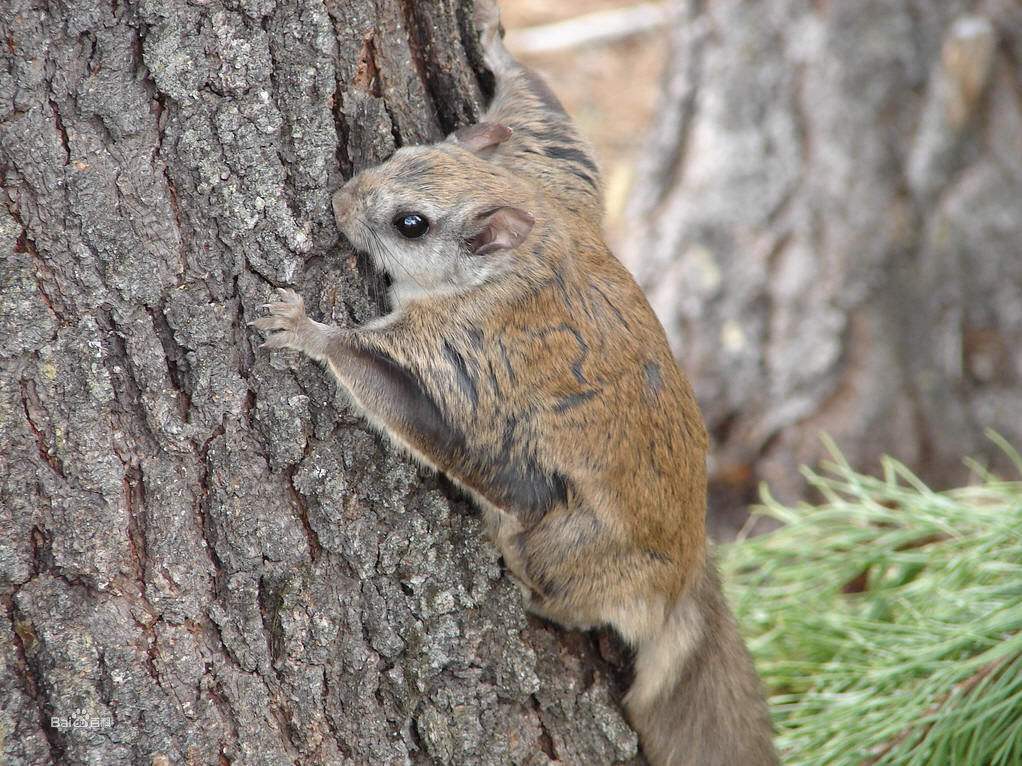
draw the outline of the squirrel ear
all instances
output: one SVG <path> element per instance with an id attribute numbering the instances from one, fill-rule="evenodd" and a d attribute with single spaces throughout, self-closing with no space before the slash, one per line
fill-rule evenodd
<path id="1" fill-rule="evenodd" d="M 450 140 L 474 153 L 478 153 L 497 146 L 509 139 L 512 133 L 511 129 L 499 123 L 481 122 L 476 124 L 464 127 L 451 134 Z"/>
<path id="2" fill-rule="evenodd" d="M 525 211 L 514 207 L 503 206 L 488 210 L 478 216 L 476 220 L 479 226 L 478 230 L 465 241 L 473 255 L 483 255 L 503 249 L 513 249 L 524 241 L 534 226 L 535 218 Z"/>

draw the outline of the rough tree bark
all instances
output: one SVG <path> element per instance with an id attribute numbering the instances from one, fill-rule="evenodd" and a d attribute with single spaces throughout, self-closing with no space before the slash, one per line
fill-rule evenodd
<path id="1" fill-rule="evenodd" d="M 987 425 L 1022 446 L 1022 7 L 1006 0 L 866 0 L 859 2 L 680 0 L 664 97 L 629 206 L 624 257 L 643 283 L 692 379 L 716 443 L 711 505 L 735 507 L 752 498 L 761 479 L 787 500 L 805 492 L 797 467 L 824 455 L 819 433 L 828 431 L 853 464 L 868 469 L 884 451 L 906 461 L 934 483 L 945 486 L 964 477 L 963 454 L 997 459 L 998 450 L 982 433 Z"/>
<path id="2" fill-rule="evenodd" d="M 315 313 L 342 322 L 365 320 L 379 309 L 352 255 L 338 243 L 328 196 L 349 174 L 388 155 L 398 143 L 434 140 L 479 113 L 479 65 L 467 2 L 456 0 L 12 0 L 0 4 L 0 163 L 5 185 L 0 214 L 0 442 L 3 446 L 0 523 L 0 763 L 123 764 L 442 763 L 606 763 L 633 759 L 637 740 L 618 712 L 604 643 L 529 623 L 474 515 L 445 488 L 380 442 L 343 406 L 325 372 L 296 355 L 261 353 L 247 324 L 278 285 L 298 285 Z"/>

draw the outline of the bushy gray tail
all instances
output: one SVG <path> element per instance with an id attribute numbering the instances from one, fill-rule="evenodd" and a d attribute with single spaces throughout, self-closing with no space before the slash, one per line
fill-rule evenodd
<path id="1" fill-rule="evenodd" d="M 715 565 L 709 560 L 701 577 L 675 607 L 663 630 L 637 648 L 635 681 L 625 701 L 631 723 L 638 732 L 645 755 L 653 766 L 770 766 L 779 763 L 772 743 L 772 728 L 757 674 L 723 595 Z"/>

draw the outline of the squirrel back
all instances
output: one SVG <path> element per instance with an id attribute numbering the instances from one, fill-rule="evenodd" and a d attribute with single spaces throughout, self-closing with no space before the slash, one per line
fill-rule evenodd
<path id="1" fill-rule="evenodd" d="M 643 601 L 643 609 L 606 609 L 603 616 L 636 648 L 635 679 L 624 703 L 630 720 L 638 732 L 647 758 L 659 766 L 766 766 L 777 763 L 768 711 L 753 665 L 722 592 L 717 571 L 705 538 L 706 434 L 693 393 L 671 357 L 662 330 L 641 292 L 617 261 L 602 243 L 590 243 L 577 232 L 586 227 L 602 238 L 602 197 L 599 172 L 590 147 L 581 137 L 557 97 L 538 75 L 516 60 L 504 46 L 496 1 L 476 0 L 476 20 L 486 63 L 494 74 L 497 87 L 482 124 L 508 127 L 489 159 L 520 177 L 530 177 L 577 221 L 572 231 L 574 254 L 558 261 L 582 272 L 571 279 L 560 273 L 561 297 L 569 314 L 579 317 L 581 302 L 571 297 L 571 289 L 586 284 L 605 291 L 604 313 L 597 318 L 596 327 L 612 328 L 597 356 L 609 356 L 644 372 L 646 389 L 623 403 L 604 402 L 606 412 L 627 413 L 633 432 L 620 442 L 635 455 L 617 454 L 620 486 L 629 488 L 626 503 L 642 549 L 672 559 L 674 576 L 664 576 L 646 593 L 623 582 L 606 596 L 608 605 L 619 600 Z M 676 420 L 647 417 L 663 405 L 677 408 Z M 583 627 L 590 621 L 546 612 L 554 620 Z M 671 492 L 658 491 L 664 471 L 673 472 Z M 591 424 L 591 434 L 614 426 L 609 423 Z M 648 436 L 644 444 L 638 443 L 639 434 Z M 567 442 L 558 449 L 574 449 Z M 657 567 L 643 567 L 647 575 Z"/>

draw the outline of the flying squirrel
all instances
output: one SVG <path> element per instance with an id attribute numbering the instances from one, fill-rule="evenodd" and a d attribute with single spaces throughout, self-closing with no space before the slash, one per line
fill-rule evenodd
<path id="1" fill-rule="evenodd" d="M 442 472 L 468 492 L 481 508 L 488 531 L 533 613 L 573 629 L 611 625 L 636 652 L 634 681 L 623 703 L 649 761 L 659 766 L 757 766 L 776 763 L 769 717 L 753 665 L 723 595 L 705 533 L 707 435 L 692 389 L 671 355 L 664 332 L 637 284 L 604 243 L 599 172 L 591 151 L 548 86 L 507 51 L 495 1 L 476 0 L 476 20 L 485 62 L 495 76 L 495 94 L 481 122 L 458 130 L 439 144 L 399 148 L 390 159 L 351 178 L 332 198 L 338 228 L 352 245 L 390 275 L 392 312 L 352 330 L 308 319 L 301 296 L 287 289 L 254 326 L 270 333 L 265 347 L 297 350 L 325 364 L 370 424 L 425 465 Z"/>

